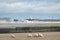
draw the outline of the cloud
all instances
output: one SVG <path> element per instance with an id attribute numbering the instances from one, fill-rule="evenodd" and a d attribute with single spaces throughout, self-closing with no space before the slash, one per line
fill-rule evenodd
<path id="1" fill-rule="evenodd" d="M 7 0 L 3 1 L 5 0 L 0 0 L 0 14 L 1 12 L 10 13 L 19 13 L 24 12 L 22 13 L 26 12 L 39 13 L 60 13 L 60 2 L 59 4 L 60 1 L 58 0 L 32 0 L 34 1 L 30 0 L 8 0 L 10 1 Z"/>
<path id="2" fill-rule="evenodd" d="M 60 13 L 60 4 L 59 3 L 55 4 L 51 4 L 49 3 L 46 5 L 47 4 L 43 5 L 45 4 L 38 6 L 34 6 L 36 7 L 32 9 L 35 11 L 47 13 Z"/>

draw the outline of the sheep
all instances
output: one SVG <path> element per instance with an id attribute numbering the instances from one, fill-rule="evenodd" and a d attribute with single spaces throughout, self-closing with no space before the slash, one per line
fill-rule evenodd
<path id="1" fill-rule="evenodd" d="M 35 32 L 34 37 L 38 37 L 38 34 L 36 33 Z"/>
<path id="2" fill-rule="evenodd" d="M 38 33 L 39 38 L 40 37 L 43 37 L 43 34 L 42 33 Z"/>
<path id="3" fill-rule="evenodd" d="M 10 34 L 11 37 L 14 38 L 15 38 L 15 35 L 14 34 Z"/>
<path id="4" fill-rule="evenodd" d="M 32 34 L 29 34 L 26 36 L 31 37 L 32 37 Z"/>

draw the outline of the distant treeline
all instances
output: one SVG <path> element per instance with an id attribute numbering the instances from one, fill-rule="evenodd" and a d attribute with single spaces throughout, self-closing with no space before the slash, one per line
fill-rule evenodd
<path id="1" fill-rule="evenodd" d="M 43 20 L 39 20 L 42 21 L 60 21 L 60 19 L 45 19 Z"/>
<path id="2" fill-rule="evenodd" d="M 27 19 L 25 20 L 34 21 L 60 21 L 60 19 Z"/>
<path id="3" fill-rule="evenodd" d="M 10 21 L 12 19 L 8 17 L 2 17 L 4 18 L 0 18 L 0 21 Z"/>
<path id="4" fill-rule="evenodd" d="M 25 32 L 23 33 L 28 32 L 58 32 L 59 31 L 60 33 L 60 26 L 55 26 L 53 27 L 22 27 L 10 28 L 0 28 L 0 33 L 20 33 Z"/>
<path id="5" fill-rule="evenodd" d="M 33 21 L 31 20 L 40 21 L 60 21 L 60 19 L 24 19 L 26 20 Z M 13 18 L 6 17 L 2 17 L 1 19 L 0 17 L 0 21 L 6 21 L 10 22 L 12 19 Z M 12 20 L 16 22 L 18 21 L 22 21 L 19 19 L 14 19 Z"/>

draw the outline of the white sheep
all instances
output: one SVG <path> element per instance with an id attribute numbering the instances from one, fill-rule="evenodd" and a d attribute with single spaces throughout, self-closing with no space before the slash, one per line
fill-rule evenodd
<path id="1" fill-rule="evenodd" d="M 15 38 L 15 35 L 14 34 L 10 34 L 11 37 L 14 38 Z"/>
<path id="2" fill-rule="evenodd" d="M 39 38 L 40 37 L 43 37 L 43 34 L 42 33 L 38 33 Z"/>
<path id="3" fill-rule="evenodd" d="M 29 34 L 26 36 L 31 37 L 32 37 L 32 34 Z"/>
<path id="4" fill-rule="evenodd" d="M 38 34 L 36 33 L 35 32 L 34 37 L 38 37 Z"/>

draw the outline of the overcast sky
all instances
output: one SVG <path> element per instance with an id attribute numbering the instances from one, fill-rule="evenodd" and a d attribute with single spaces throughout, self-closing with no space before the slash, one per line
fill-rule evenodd
<path id="1" fill-rule="evenodd" d="M 46 19 L 51 19 L 49 18 L 53 19 L 52 18 L 56 19 L 60 19 L 60 0 L 0 0 L 0 17 L 6 17 L 17 18 L 22 19 L 29 18 L 31 16 L 33 18 Z"/>

